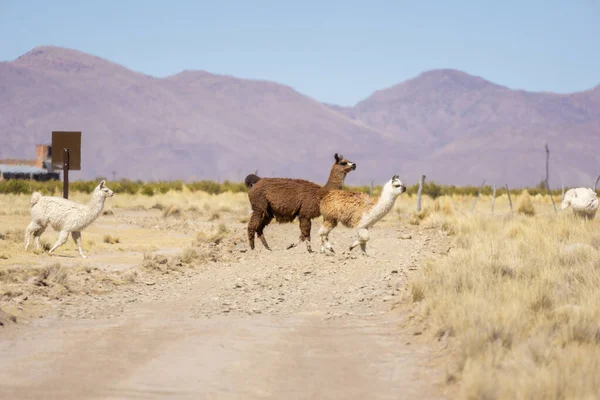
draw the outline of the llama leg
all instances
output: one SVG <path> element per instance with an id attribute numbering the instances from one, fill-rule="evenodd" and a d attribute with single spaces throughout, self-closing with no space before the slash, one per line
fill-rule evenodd
<path id="1" fill-rule="evenodd" d="M 310 242 L 310 238 L 311 222 L 310 218 L 300 218 L 300 226 L 301 234 L 299 240 L 291 244 L 287 248 L 288 250 L 297 246 L 302 242 L 306 240 L 307 251 L 310 253 L 312 250 Z"/>
<path id="2" fill-rule="evenodd" d="M 261 241 L 264 247 L 269 251 L 271 251 L 271 250 L 264 236 L 264 232 L 263 231 L 266 226 L 271 222 L 272 218 L 273 217 L 263 216 L 263 217 L 260 222 L 256 232 L 258 237 Z"/>
<path id="3" fill-rule="evenodd" d="M 260 221 L 260 217 L 259 219 L 257 212 L 253 212 L 248 223 L 247 231 L 249 244 L 251 250 L 255 250 L 255 236 L 258 225 Z"/>
<path id="4" fill-rule="evenodd" d="M 353 250 L 356 246 L 360 245 L 361 249 L 363 255 L 367 256 L 366 249 L 366 244 L 369 239 L 370 239 L 370 235 L 369 230 L 365 228 L 361 228 L 360 230 L 359 228 L 358 234 L 359 238 L 350 246 L 349 250 Z"/>
<path id="5" fill-rule="evenodd" d="M 52 247 L 49 251 L 49 254 L 53 254 L 51 253 L 57 248 L 62 245 L 67 241 L 69 233 L 68 231 L 61 231 L 59 234 L 58 240 L 57 241 Z"/>
<path id="6" fill-rule="evenodd" d="M 81 232 L 77 231 L 75 231 L 71 233 L 73 239 L 76 244 L 80 254 L 82 258 L 87 258 L 84 254 L 82 250 L 81 242 Z"/>
<path id="7" fill-rule="evenodd" d="M 305 219 L 300 219 L 301 239 L 301 241 L 306 241 L 306 247 L 308 252 L 310 253 L 312 252 L 311 243 L 311 221 L 310 217 Z"/>
<path id="8" fill-rule="evenodd" d="M 44 227 L 43 227 L 38 230 L 39 231 L 34 232 L 34 240 L 37 251 L 38 250 L 41 248 L 40 243 L 40 238 L 41 236 L 44 232 L 46 228 Z"/>
<path id="9" fill-rule="evenodd" d="M 321 240 L 321 252 L 324 253 L 335 253 L 335 252 L 332 246 L 329 242 L 329 233 L 336 227 L 337 223 L 334 221 L 325 220 L 320 228 L 319 233 Z"/>
<path id="10" fill-rule="evenodd" d="M 38 231 L 38 230 L 42 228 L 42 226 L 35 221 L 31 221 L 29 225 L 27 227 L 25 231 L 25 251 L 27 251 L 29 247 L 30 243 L 31 235 Z"/>

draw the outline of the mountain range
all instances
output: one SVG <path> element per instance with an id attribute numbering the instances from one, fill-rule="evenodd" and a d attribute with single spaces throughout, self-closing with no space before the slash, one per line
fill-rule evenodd
<path id="1" fill-rule="evenodd" d="M 586 91 L 568 94 L 543 93 L 514 90 L 456 70 L 442 69 L 427 71 L 412 79 L 378 91 L 352 107 L 324 104 L 282 84 L 266 81 L 242 79 L 200 71 L 186 71 L 164 78 L 157 78 L 133 71 L 107 60 L 71 49 L 46 46 L 36 48 L 11 61 L 0 63 L 0 158 L 33 158 L 35 144 L 49 142 L 53 130 L 82 130 L 82 171 L 71 173 L 72 179 L 116 176 L 134 179 L 209 179 L 241 181 L 249 173 L 258 170 L 259 175 L 306 178 L 324 184 L 336 151 L 357 163 L 357 170 L 347 177 L 347 184 L 383 183 L 397 172 L 408 184 L 415 183 L 422 174 L 439 183 L 461 185 L 479 185 L 484 178 L 489 184 L 520 186 L 536 185 L 545 175 L 545 142 L 551 149 L 550 180 L 552 186 L 591 185 L 600 168 L 600 85 Z"/>

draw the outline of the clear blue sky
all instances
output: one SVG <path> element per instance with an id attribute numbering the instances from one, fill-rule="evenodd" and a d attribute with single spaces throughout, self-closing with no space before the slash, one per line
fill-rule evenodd
<path id="1" fill-rule="evenodd" d="M 174 74 L 184 69 L 199 69 L 246 78 L 266 79 L 286 84 L 320 101 L 351 105 L 380 89 L 413 77 L 425 70 L 440 68 L 455 68 L 513 88 L 541 91 L 570 92 L 588 89 L 600 83 L 600 0 L 446 1 L 284 1 L 224 1 L 134 1 L 0 0 L 0 61 L 11 60 L 39 45 L 53 45 L 73 48 L 109 59 L 137 71 L 160 77 Z"/>

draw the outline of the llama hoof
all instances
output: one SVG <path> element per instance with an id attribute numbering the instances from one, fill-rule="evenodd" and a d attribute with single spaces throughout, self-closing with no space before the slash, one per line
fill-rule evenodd
<path id="1" fill-rule="evenodd" d="M 333 247 L 329 246 L 322 246 L 321 249 L 321 253 L 328 255 L 334 255 L 335 253 Z"/>
<path id="2" fill-rule="evenodd" d="M 288 250 L 292 248 L 296 247 L 296 243 L 293 243 L 289 245 L 286 247 L 286 250 Z"/>
<path id="3" fill-rule="evenodd" d="M 322 248 L 321 253 L 327 256 L 333 256 L 335 255 L 335 251 L 332 250 L 334 249 L 323 249 Z"/>

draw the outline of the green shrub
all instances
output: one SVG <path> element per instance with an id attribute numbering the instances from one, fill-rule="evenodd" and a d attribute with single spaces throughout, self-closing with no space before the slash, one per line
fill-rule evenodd
<path id="1" fill-rule="evenodd" d="M 10 179 L 12 180 L 4 181 L 0 182 L 0 193 L 9 194 L 31 194 L 32 192 L 31 188 L 28 181 L 22 180 Z"/>
<path id="2" fill-rule="evenodd" d="M 122 179 L 118 181 L 110 181 L 106 184 L 117 194 L 130 194 L 134 195 L 139 193 L 149 196 L 156 194 L 164 194 L 172 190 L 177 191 L 183 190 L 184 184 L 181 180 L 169 181 L 153 181 L 145 183 L 139 180 L 135 181 L 127 179 Z M 30 194 L 37 191 L 45 195 L 59 195 L 62 191 L 63 181 L 50 181 L 44 182 L 21 180 L 0 181 L 0 193 L 7 194 Z M 185 185 L 190 191 L 195 192 L 199 191 L 211 194 L 218 194 L 226 192 L 238 193 L 248 191 L 243 182 L 232 182 L 227 180 L 221 183 L 207 180 L 186 183 Z M 426 180 L 422 193 L 434 199 L 445 195 L 450 196 L 454 195 L 475 196 L 479 191 L 479 186 L 469 186 L 441 185 L 435 182 Z M 72 181 L 69 188 L 71 192 L 91 193 L 101 179 L 97 177 L 95 180 L 83 181 Z M 532 197 L 538 194 L 547 195 L 547 190 L 539 183 L 536 187 L 526 188 Z M 356 191 L 364 193 L 370 193 L 370 185 L 362 186 L 346 186 L 344 190 Z M 415 195 L 418 190 L 418 184 L 407 186 L 407 195 Z M 491 185 L 485 185 L 482 190 L 482 195 L 491 195 L 493 190 Z M 515 198 L 522 192 L 523 188 L 513 188 L 510 195 Z M 379 196 L 383 187 L 379 185 L 373 187 L 373 196 Z M 497 185 L 497 196 L 507 193 L 505 187 Z M 561 196 L 561 190 L 553 190 L 552 195 Z"/>
<path id="3" fill-rule="evenodd" d="M 152 196 L 154 195 L 154 191 L 152 187 L 150 186 L 144 186 L 141 192 L 141 194 L 148 196 Z"/>

